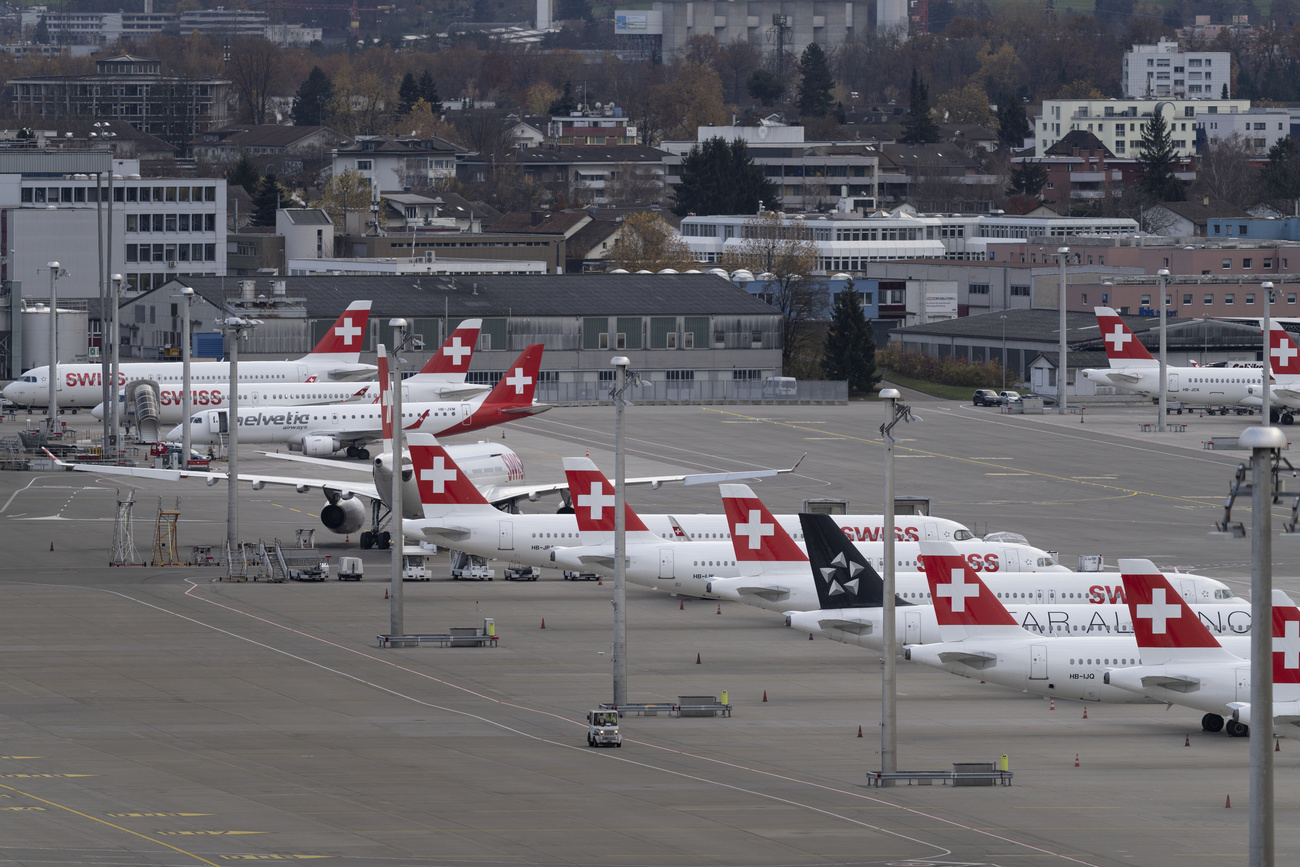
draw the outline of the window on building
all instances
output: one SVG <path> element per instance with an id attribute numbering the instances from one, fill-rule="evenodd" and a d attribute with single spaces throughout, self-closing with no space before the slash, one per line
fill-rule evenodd
<path id="1" fill-rule="evenodd" d="M 1231 258 L 1223 258 L 1222 261 L 1222 270 L 1230 270 L 1232 266 L 1231 265 Z"/>
<path id="2" fill-rule="evenodd" d="M 1235 299 L 1235 293 L 1225 293 L 1224 298 L 1224 304 L 1229 305 L 1233 304 Z"/>
<path id="3" fill-rule="evenodd" d="M 1183 306 L 1189 306 L 1193 303 L 1192 300 L 1193 296 L 1189 293 L 1185 293 L 1182 297 L 1182 302 Z"/>
<path id="4" fill-rule="evenodd" d="M 990 295 L 990 284 L 984 283 L 971 283 L 969 286 L 969 294 L 974 295 Z"/>
<path id="5" fill-rule="evenodd" d="M 1250 269 L 1252 266 L 1253 259 L 1249 257 L 1244 257 L 1242 260 L 1242 269 Z"/>
<path id="6" fill-rule="evenodd" d="M 1251 305 L 1255 303 L 1255 293 L 1245 293 L 1245 304 Z"/>
<path id="7" fill-rule="evenodd" d="M 1204 295 L 1203 304 L 1206 305 L 1214 305 L 1214 295 L 1211 293 L 1207 293 Z"/>

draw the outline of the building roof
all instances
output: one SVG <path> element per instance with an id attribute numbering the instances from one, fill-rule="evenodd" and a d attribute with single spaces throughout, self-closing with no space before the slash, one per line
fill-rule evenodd
<path id="1" fill-rule="evenodd" d="M 332 221 L 327 212 L 321 209 L 301 209 L 287 208 L 282 210 L 292 225 L 332 225 Z"/>
<path id="2" fill-rule="evenodd" d="M 1070 351 L 1067 356 L 1067 362 L 1070 368 L 1077 369 L 1084 369 L 1105 368 L 1110 366 L 1109 359 L 1104 350 L 1088 351 Z M 1032 365 L 1040 358 L 1044 360 L 1053 368 L 1059 368 L 1059 351 L 1044 351 L 1038 353 L 1030 363 Z"/>
<path id="3" fill-rule="evenodd" d="M 1045 156 L 1075 156 L 1076 147 L 1080 153 L 1099 152 L 1109 159 L 1114 159 L 1114 155 L 1094 133 L 1083 130 L 1072 130 L 1044 151 Z"/>
<path id="4" fill-rule="evenodd" d="M 327 127 L 321 126 L 288 126 L 276 124 L 230 126 L 208 131 L 197 140 L 201 142 L 212 143 L 218 142 L 232 147 L 245 148 L 256 147 L 285 148 L 290 147 L 324 130 L 345 141 L 347 137 Z"/>
<path id="5" fill-rule="evenodd" d="M 603 164 L 627 162 L 660 164 L 669 153 L 655 148 L 636 145 L 571 145 L 559 146 L 546 145 L 539 147 L 521 149 L 515 152 L 517 164 L 525 166 L 532 164 L 561 164 L 582 163 Z"/>
<path id="6" fill-rule="evenodd" d="M 603 242 L 611 242 L 621 229 L 622 222 L 614 219 L 594 219 L 569 238 L 567 250 L 569 258 L 588 257 L 591 251 L 599 244 Z"/>
<path id="7" fill-rule="evenodd" d="M 579 228 L 581 224 L 592 219 L 588 212 L 514 211 L 503 215 L 489 225 L 488 230 L 494 233 L 510 233 L 567 235 Z"/>
<path id="8" fill-rule="evenodd" d="M 379 321 L 393 316 L 442 317 L 444 312 L 457 317 L 518 316 L 779 315 L 774 308 L 724 279 L 711 274 L 645 275 L 586 274 L 582 275 L 518 275 L 461 277 L 429 276 L 294 276 L 273 278 L 285 281 L 287 298 L 304 298 L 310 318 L 337 318 L 354 299 L 373 299 L 371 318 Z M 216 307 L 239 297 L 241 277 L 189 277 L 184 282 Z M 268 282 L 259 279 L 258 292 L 270 295 Z M 175 282 L 154 291 L 174 292 Z"/>
<path id="9" fill-rule="evenodd" d="M 1005 321 L 1006 339 L 1021 342 L 1033 342 L 1056 347 L 1058 340 L 1059 312 L 1054 309 L 1032 309 L 1014 308 L 999 311 L 897 328 L 890 332 L 906 340 L 908 336 L 921 334 L 959 339 L 1001 340 Z M 1090 340 L 1101 341 L 1100 333 L 1096 317 L 1092 312 L 1079 312 L 1067 311 L 1067 342 L 1070 346 Z M 1125 316 L 1124 320 L 1135 333 L 1148 330 L 1150 321 L 1147 317 Z"/>
<path id="10" fill-rule="evenodd" d="M 135 142 L 136 152 L 154 152 L 175 153 L 178 148 L 156 136 L 139 130 L 126 121 L 118 120 L 112 120 L 103 122 L 107 127 L 107 131 L 112 133 L 114 138 L 124 141 Z"/>
<path id="11" fill-rule="evenodd" d="M 1163 208 L 1199 226 L 1204 226 L 1210 218 L 1249 218 L 1251 215 L 1242 209 L 1225 201 L 1215 199 L 1177 202 L 1164 202 L 1152 207 Z"/>

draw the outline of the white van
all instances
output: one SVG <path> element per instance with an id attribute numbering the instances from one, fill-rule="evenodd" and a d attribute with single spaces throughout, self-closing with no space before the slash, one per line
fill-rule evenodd
<path id="1" fill-rule="evenodd" d="M 789 399 L 796 398 L 798 394 L 797 380 L 793 377 L 775 376 L 765 378 L 763 389 L 763 398 Z"/>

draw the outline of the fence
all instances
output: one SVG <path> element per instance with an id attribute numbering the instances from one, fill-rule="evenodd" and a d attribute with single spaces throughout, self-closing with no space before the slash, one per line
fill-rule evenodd
<path id="1" fill-rule="evenodd" d="M 683 381 L 652 381 L 629 389 L 627 396 L 634 404 L 717 404 L 721 403 L 806 404 L 846 404 L 848 399 L 848 385 L 846 381 L 799 381 L 792 386 L 785 384 L 775 388 L 761 380 L 744 381 L 740 380 L 687 380 Z M 537 385 L 535 399 L 539 402 L 562 405 L 610 403 L 609 393 L 615 384 L 611 381 L 596 382 L 542 382 Z"/>

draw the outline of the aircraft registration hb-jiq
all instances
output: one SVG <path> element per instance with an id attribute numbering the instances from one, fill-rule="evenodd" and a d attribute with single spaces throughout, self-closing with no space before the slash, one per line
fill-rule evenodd
<path id="1" fill-rule="evenodd" d="M 1204 711 L 1202 729 L 1213 732 L 1225 728 L 1224 714 L 1232 714 L 1225 727 L 1230 736 L 1244 736 L 1249 734 L 1251 660 L 1227 649 L 1174 599 L 1170 600 L 1164 579 L 1148 560 L 1120 560 L 1141 657 L 1139 665 L 1106 670 L 1103 682 L 1154 700 Z M 1274 686 L 1274 717 L 1279 735 L 1300 739 L 1300 623 L 1300 611 L 1283 591 L 1272 591 L 1272 670 Z"/>
<path id="2" fill-rule="evenodd" d="M 745 565 L 745 578 L 711 578 L 706 587 L 716 596 L 775 611 L 806 611 L 818 608 L 822 602 L 813 571 L 803 550 L 779 527 L 775 527 L 766 506 L 745 486 L 723 486 L 724 504 L 735 529 L 732 536 L 734 556 Z M 984 574 L 994 584 L 996 597 L 1022 605 L 1089 605 L 1122 602 L 1122 587 L 1106 585 L 1103 573 L 1074 573 L 1050 560 L 1052 565 L 1032 568 L 1025 565 L 1032 547 L 982 543 L 994 552 L 970 547 L 974 542 L 956 544 L 968 570 Z M 905 550 L 900 542 L 896 547 L 896 594 L 909 603 L 929 601 L 924 557 L 915 551 L 919 543 Z M 1183 594 L 1191 603 L 1216 603 L 1246 609 L 1248 605 L 1220 581 L 1202 576 L 1178 575 Z M 882 544 L 869 545 L 845 538 L 859 553 L 866 564 L 883 569 Z M 747 524 L 745 533 L 740 530 L 741 520 Z"/>
<path id="3" fill-rule="evenodd" d="M 411 456 L 425 517 L 402 522 L 406 537 L 457 549 L 477 556 L 503 559 L 541 567 L 554 567 L 551 551 L 582 543 L 575 514 L 502 514 L 477 492 L 464 471 L 432 436 L 413 433 L 409 438 Z M 678 531 L 691 537 L 725 539 L 728 533 L 726 516 L 713 514 L 647 515 L 641 517 L 665 539 L 655 552 L 656 575 L 663 573 L 670 583 L 682 558 L 676 555 L 687 543 L 672 541 Z M 614 496 L 611 487 L 592 492 L 589 487 L 576 490 L 569 489 L 575 511 L 584 509 L 604 517 L 612 529 Z M 771 469 L 674 477 L 690 484 L 711 484 L 792 472 L 795 467 L 779 470 Z M 914 532 L 925 531 L 912 515 L 899 523 Z M 939 520 L 935 526 L 969 535 L 968 529 Z M 869 516 L 840 516 L 842 520 L 873 519 Z M 628 484 L 662 481 L 667 479 L 628 480 Z M 666 585 L 665 590 L 679 592 Z"/>
<path id="4" fill-rule="evenodd" d="M 464 383 L 481 326 L 481 320 L 471 319 L 462 322 L 418 373 L 403 380 L 403 402 L 458 400 L 482 394 L 490 390 L 490 386 Z M 293 406 L 344 402 L 366 403 L 379 401 L 379 382 L 335 382 L 310 381 L 301 383 L 241 382 L 239 389 L 240 407 Z M 138 383 L 156 388 L 157 399 L 155 413 L 157 423 L 175 425 L 183 420 L 184 399 L 183 381 L 173 386 L 132 379 L 117 399 L 130 410 L 137 404 L 128 398 L 132 385 Z M 195 384 L 192 376 L 191 409 L 224 409 L 229 405 L 229 383 Z M 103 418 L 104 406 L 100 402 L 91 412 L 95 418 Z"/>
<path id="5" fill-rule="evenodd" d="M 1082 371 L 1084 378 L 1090 381 L 1145 395 L 1158 396 L 1160 389 L 1160 364 L 1142 345 L 1112 308 L 1096 307 L 1095 311 L 1105 343 L 1110 366 L 1106 368 L 1090 368 Z M 1263 368 L 1246 368 L 1175 367 L 1166 365 L 1166 398 L 1183 404 L 1239 408 L 1244 411 L 1261 408 L 1262 400 L 1250 392 L 1251 387 L 1262 388 Z M 1290 424 L 1291 415 L 1287 413 L 1280 417 L 1284 424 Z"/>
<path id="6" fill-rule="evenodd" d="M 800 631 L 814 632 L 840 642 L 878 650 L 882 649 L 884 581 L 859 551 L 845 538 L 830 516 L 805 514 L 801 516 L 813 579 L 818 593 L 820 608 L 812 611 L 786 611 L 786 625 Z M 1129 604 L 1089 604 L 1086 600 L 1046 605 L 1032 602 L 1037 576 L 983 574 L 986 583 L 1024 630 L 1049 637 L 1134 633 Z M 896 646 L 941 642 L 937 616 L 927 591 L 922 601 L 896 595 L 895 622 Z M 1243 601 L 1234 599 L 1227 603 L 1196 605 L 1194 614 L 1214 632 L 1246 635 L 1250 630 L 1251 610 Z M 953 585 L 954 597 L 972 592 L 969 586 Z"/>
<path id="7" fill-rule="evenodd" d="M 1109 634 L 1047 638 L 1024 630 L 977 575 L 966 570 L 963 560 L 946 543 L 922 543 L 929 566 L 927 573 L 942 642 L 905 646 L 906 658 L 951 673 L 1047 697 L 1113 703 L 1154 703 L 1153 699 L 1105 683 L 1108 668 L 1142 664 L 1142 653 L 1134 636 Z M 1249 647 L 1250 636 L 1224 636 L 1224 645 L 1241 651 Z M 1178 602 L 1187 617 L 1191 611 L 1169 586 L 1165 598 Z"/>
<path id="8" fill-rule="evenodd" d="M 352 381 L 375 377 L 375 365 L 358 363 L 372 301 L 354 300 L 308 354 L 297 360 L 273 361 L 247 361 L 239 364 L 240 381 L 263 383 L 301 383 L 312 379 L 332 381 Z M 56 395 L 60 407 L 91 409 L 103 401 L 101 364 L 61 364 L 57 366 Z M 4 397 L 17 405 L 42 407 L 48 404 L 48 365 L 30 369 L 3 390 Z M 149 380 L 160 384 L 182 383 L 182 364 L 172 362 L 122 362 L 119 366 L 118 388 L 134 380 Z M 204 361 L 191 363 L 191 382 L 200 388 L 209 384 L 227 385 L 230 378 L 229 361 Z"/>
<path id="9" fill-rule="evenodd" d="M 382 438 L 382 416 L 389 410 L 386 404 L 338 404 L 241 408 L 238 414 L 240 444 L 282 444 L 310 456 L 327 456 L 347 448 L 349 456 L 370 457 L 364 445 Z M 533 399 L 544 345 L 535 343 L 524 350 L 490 393 L 462 401 L 415 402 L 402 407 L 403 431 L 447 435 L 471 432 L 549 410 L 549 404 L 535 404 Z M 189 421 L 192 442 L 197 445 L 220 443 L 229 431 L 229 411 L 207 410 L 192 415 Z M 164 436 L 168 442 L 180 441 L 183 433 L 179 424 Z"/>

